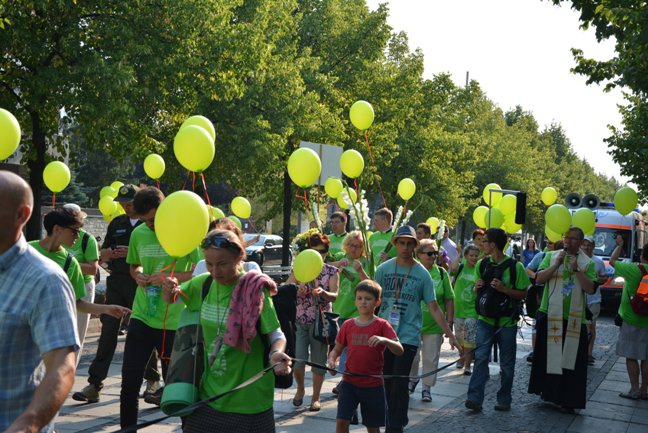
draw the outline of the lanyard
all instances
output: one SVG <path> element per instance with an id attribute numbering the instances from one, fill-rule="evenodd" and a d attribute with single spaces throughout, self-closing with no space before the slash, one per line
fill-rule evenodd
<path id="1" fill-rule="evenodd" d="M 398 274 L 397 269 L 398 271 L 398 266 L 396 262 L 397 261 L 394 261 L 395 265 L 394 276 L 393 284 L 395 288 L 395 299 L 394 304 L 395 306 L 398 302 L 400 291 L 405 285 L 406 282 L 409 276 L 411 271 L 414 266 L 409 267 L 404 279 L 400 285 L 400 287 L 397 283 L 397 281 L 396 277 Z"/>

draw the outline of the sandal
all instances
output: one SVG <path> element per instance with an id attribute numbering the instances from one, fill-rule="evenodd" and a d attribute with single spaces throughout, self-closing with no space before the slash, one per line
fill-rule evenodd
<path id="1" fill-rule="evenodd" d="M 633 400 L 638 400 L 641 398 L 641 394 L 637 391 L 627 391 L 629 392 L 624 392 L 619 394 L 620 397 Z"/>
<path id="2" fill-rule="evenodd" d="M 293 406 L 298 407 L 302 405 L 303 403 L 303 394 L 301 398 L 298 398 L 295 396 L 292 401 Z"/>
<path id="3" fill-rule="evenodd" d="M 309 411 L 314 412 L 320 411 L 321 407 L 319 400 L 314 402 L 312 402 L 309 408 Z"/>

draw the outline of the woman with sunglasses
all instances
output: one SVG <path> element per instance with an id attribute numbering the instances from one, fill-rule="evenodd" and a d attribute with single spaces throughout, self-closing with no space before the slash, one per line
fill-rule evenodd
<path id="1" fill-rule="evenodd" d="M 199 398 L 204 399 L 234 388 L 264 369 L 267 361 L 274 366 L 275 374 L 290 374 L 289 358 L 284 352 L 286 340 L 281 330 L 266 283 L 255 299 L 250 299 L 245 296 L 233 296 L 235 291 L 240 289 L 239 283 L 244 275 L 241 264 L 246 255 L 238 235 L 226 230 L 214 230 L 209 232 L 202 245 L 208 273 L 195 277 L 179 286 L 176 278 L 167 278 L 163 287 L 163 295 L 167 303 L 183 301 L 189 310 L 201 312 L 201 323 L 208 360 L 202 377 Z M 237 391 L 197 409 L 185 419 L 184 433 L 221 432 L 233 433 L 242 432 L 275 432 L 273 407 L 274 393 L 274 375 L 265 373 L 260 379 Z M 259 332 L 250 339 L 247 346 L 239 347 L 229 343 L 234 324 L 231 315 L 248 309 L 259 316 L 255 327 Z M 211 276 L 213 280 L 204 299 L 202 294 L 205 281 Z M 268 361 L 265 354 L 265 346 L 269 346 Z"/>
<path id="2" fill-rule="evenodd" d="M 430 239 L 422 239 L 416 251 L 418 260 L 428 271 L 433 281 L 437 303 L 448 322 L 448 324 L 452 329 L 454 313 L 454 295 L 447 271 L 437 264 L 439 253 L 437 242 Z M 418 375 L 419 361 L 422 353 L 424 373 L 435 370 L 438 366 L 440 352 L 443 341 L 443 331 L 432 316 L 426 303 L 422 302 L 421 306 L 423 321 L 421 332 L 421 343 L 420 348 L 417 352 L 411 367 L 410 376 Z M 432 402 L 431 387 L 436 384 L 436 374 L 423 378 L 422 402 Z M 410 394 L 413 393 L 419 380 L 410 380 L 409 388 Z"/>
<path id="3" fill-rule="evenodd" d="M 334 266 L 325 263 L 320 274 L 313 282 L 306 284 L 298 284 L 296 300 L 296 325 L 295 358 L 308 360 L 310 348 L 310 362 L 326 365 L 328 344 L 318 340 L 313 337 L 313 325 L 320 314 L 324 312 L 331 312 L 331 302 L 336 301 L 339 284 L 338 269 Z M 305 376 L 305 363 L 296 361 L 293 368 L 297 388 L 292 404 L 297 407 L 302 405 L 305 392 L 304 384 Z M 320 410 L 320 394 L 326 371 L 322 369 L 313 368 L 313 393 L 309 410 L 315 412 Z M 329 252 L 330 241 L 327 235 L 316 232 L 309 236 L 304 246 L 318 251 L 324 260 Z M 292 272 L 286 283 L 297 283 Z M 336 341 L 330 341 L 331 346 Z"/>

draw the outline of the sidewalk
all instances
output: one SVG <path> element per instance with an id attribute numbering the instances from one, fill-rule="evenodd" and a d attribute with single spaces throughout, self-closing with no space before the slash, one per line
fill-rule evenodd
<path id="1" fill-rule="evenodd" d="M 595 351 L 596 364 L 588 370 L 587 408 L 576 415 L 563 414 L 551 406 L 542 402 L 539 397 L 526 392 L 530 370 L 525 359 L 530 349 L 530 329 L 526 326 L 519 337 L 512 410 L 508 413 L 494 412 L 495 396 L 499 383 L 499 367 L 495 364 L 490 364 L 491 378 L 487 386 L 483 412 L 474 414 L 463 406 L 469 378 L 453 367 L 441 372 L 432 391 L 433 403 L 420 402 L 420 385 L 410 399 L 409 425 L 405 432 L 417 433 L 440 432 L 577 432 L 644 433 L 648 431 L 648 401 L 633 401 L 620 398 L 617 394 L 629 388 L 624 359 L 616 357 L 614 350 L 618 330 L 608 317 L 600 319 L 598 330 L 599 334 Z M 121 337 L 99 404 L 80 404 L 69 397 L 60 413 L 56 426 L 58 433 L 113 432 L 119 429 L 119 401 L 121 364 L 125 337 Z M 318 412 L 309 412 L 310 380 L 307 372 L 307 388 L 303 407 L 295 408 L 292 404 L 294 389 L 276 391 L 274 408 L 278 433 L 290 433 L 306 431 L 310 433 L 329 433 L 335 431 L 336 400 L 330 391 L 340 378 L 327 375 L 322 392 L 322 409 Z M 96 349 L 98 334 L 92 334 L 87 338 L 73 391 L 81 390 L 86 384 L 87 370 Z M 163 423 L 143 429 L 142 432 L 181 432 L 179 419 L 171 418 Z M 163 415 L 158 408 L 140 400 L 140 421 L 155 419 Z M 446 344 L 443 348 L 439 365 L 443 365 L 456 359 L 456 352 L 451 352 Z M 367 431 L 363 426 L 351 426 L 353 432 Z"/>

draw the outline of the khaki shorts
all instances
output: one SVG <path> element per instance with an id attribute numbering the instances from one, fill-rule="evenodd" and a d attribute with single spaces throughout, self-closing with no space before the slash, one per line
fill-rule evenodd
<path id="1" fill-rule="evenodd" d="M 601 303 L 595 303 L 587 306 L 587 307 L 590 311 L 592 314 L 592 320 L 587 322 L 589 323 L 596 322 L 596 321 L 600 315 L 601 309 Z"/>

